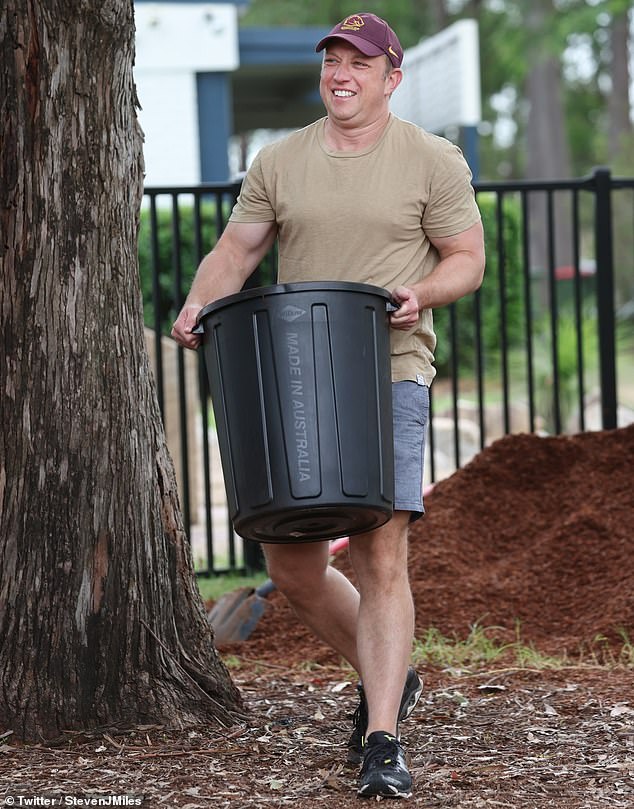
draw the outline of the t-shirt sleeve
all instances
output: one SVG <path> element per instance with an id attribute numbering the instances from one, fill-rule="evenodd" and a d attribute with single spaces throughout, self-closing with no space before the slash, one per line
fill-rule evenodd
<path id="1" fill-rule="evenodd" d="M 257 154 L 244 178 L 238 198 L 228 221 L 243 223 L 255 223 L 275 221 L 276 216 L 264 181 L 261 156 Z"/>
<path id="2" fill-rule="evenodd" d="M 472 174 L 459 148 L 452 144 L 447 144 L 447 148 L 440 155 L 431 177 L 429 198 L 423 216 L 422 224 L 424 232 L 433 237 L 451 236 L 462 232 L 477 223 L 481 218 L 472 183 Z"/>

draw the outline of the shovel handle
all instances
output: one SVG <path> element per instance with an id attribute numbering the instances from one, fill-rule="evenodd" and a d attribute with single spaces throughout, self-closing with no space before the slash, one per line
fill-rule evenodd
<path id="1" fill-rule="evenodd" d="M 276 590 L 276 586 L 271 579 L 268 579 L 255 589 L 255 594 L 258 596 L 264 598 L 268 597 L 268 595 Z"/>

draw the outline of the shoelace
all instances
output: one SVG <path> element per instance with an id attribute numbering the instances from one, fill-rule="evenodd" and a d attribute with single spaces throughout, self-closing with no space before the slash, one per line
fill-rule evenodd
<path id="1" fill-rule="evenodd" d="M 368 766 L 380 766 L 391 765 L 395 766 L 398 762 L 398 756 L 400 751 L 397 743 L 386 740 L 380 743 L 371 745 L 367 750 L 368 758 L 371 758 L 368 762 Z"/>

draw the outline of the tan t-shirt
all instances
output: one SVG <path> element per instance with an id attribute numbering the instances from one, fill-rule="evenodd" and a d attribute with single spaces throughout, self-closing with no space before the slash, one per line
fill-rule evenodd
<path id="1" fill-rule="evenodd" d="M 430 273 L 440 259 L 428 237 L 452 236 L 467 229 L 480 220 L 468 166 L 457 146 L 391 114 L 385 133 L 371 148 L 360 152 L 332 152 L 324 142 L 324 119 L 261 149 L 250 167 L 230 219 L 234 222 L 249 223 L 275 221 L 278 226 L 279 255 L 278 282 L 321 281 L 348 281 L 373 284 L 391 290 L 401 284 L 409 286 Z M 436 341 L 431 310 L 422 311 L 418 325 L 407 331 L 391 330 L 392 380 L 413 380 L 430 384 L 436 372 L 432 365 Z"/>

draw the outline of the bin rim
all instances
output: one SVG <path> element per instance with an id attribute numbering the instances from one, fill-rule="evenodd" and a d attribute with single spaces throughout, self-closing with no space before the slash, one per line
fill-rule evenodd
<path id="1" fill-rule="evenodd" d="M 330 292 L 357 292 L 374 295 L 384 298 L 388 304 L 391 300 L 391 295 L 388 290 L 380 286 L 359 282 L 337 281 L 311 281 L 309 282 L 294 282 L 250 288 L 218 299 L 204 306 L 197 315 L 197 324 L 202 324 L 202 320 L 210 314 L 220 309 L 233 304 L 257 298 L 263 298 L 274 295 L 321 291 Z"/>

